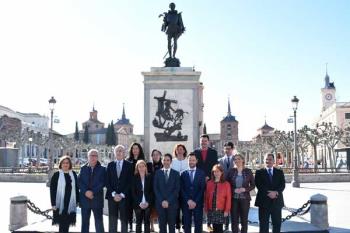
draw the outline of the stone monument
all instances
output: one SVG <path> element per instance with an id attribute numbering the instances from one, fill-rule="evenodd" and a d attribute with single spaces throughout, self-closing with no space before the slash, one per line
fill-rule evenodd
<path id="1" fill-rule="evenodd" d="M 199 138 L 201 131 L 203 119 L 203 85 L 200 81 L 201 72 L 194 71 L 192 67 L 151 67 L 150 71 L 142 73 L 144 77 L 144 148 L 147 156 L 153 149 L 157 149 L 163 153 L 172 153 L 174 146 L 179 143 L 184 144 L 188 151 L 193 151 L 194 148 L 199 146 Z"/>

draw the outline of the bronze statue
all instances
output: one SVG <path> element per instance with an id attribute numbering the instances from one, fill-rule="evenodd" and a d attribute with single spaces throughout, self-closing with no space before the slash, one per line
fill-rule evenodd
<path id="1" fill-rule="evenodd" d="M 175 4 L 170 2 L 169 6 L 170 10 L 167 12 L 162 13 L 164 14 L 159 15 L 159 17 L 163 16 L 163 24 L 161 30 L 167 34 L 168 44 L 168 52 L 169 56 L 165 62 L 166 66 L 180 66 L 180 62 L 179 61 L 175 56 L 177 49 L 177 40 L 185 30 L 183 23 L 181 14 L 182 12 L 178 13 L 175 9 Z M 172 49 L 172 39 L 173 41 L 173 52 Z"/>

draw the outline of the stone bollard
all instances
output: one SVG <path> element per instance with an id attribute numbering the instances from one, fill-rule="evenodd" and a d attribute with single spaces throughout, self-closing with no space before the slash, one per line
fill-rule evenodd
<path id="1" fill-rule="evenodd" d="M 328 217 L 328 212 L 327 197 L 321 194 L 316 194 L 312 196 L 311 197 L 311 204 L 310 211 L 311 219 L 311 223 L 322 230 L 325 230 L 329 228 Z"/>
<path id="2" fill-rule="evenodd" d="M 27 197 L 25 196 L 15 196 L 17 197 L 10 198 L 11 203 L 10 204 L 10 218 L 9 231 L 14 231 L 18 229 L 27 225 L 28 225 L 27 218 Z"/>

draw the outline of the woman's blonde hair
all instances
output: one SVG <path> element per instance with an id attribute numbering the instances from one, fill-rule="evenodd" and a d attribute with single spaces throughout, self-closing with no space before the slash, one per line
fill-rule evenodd
<path id="1" fill-rule="evenodd" d="M 243 162 L 243 166 L 245 166 L 245 157 L 241 154 L 238 153 L 233 156 L 236 157 L 236 156 L 240 157 Z"/>
<path id="2" fill-rule="evenodd" d="M 145 161 L 143 160 L 138 160 L 135 166 L 135 169 L 134 173 L 135 175 L 139 175 L 139 173 L 138 168 L 140 164 L 143 164 L 146 168 L 145 174 L 147 175 L 148 173 L 147 165 Z"/>

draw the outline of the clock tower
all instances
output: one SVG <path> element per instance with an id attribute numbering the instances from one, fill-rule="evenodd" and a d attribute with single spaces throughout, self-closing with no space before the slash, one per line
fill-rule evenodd
<path id="1" fill-rule="evenodd" d="M 322 111 L 326 111 L 325 110 L 336 102 L 335 96 L 336 90 L 334 83 L 335 82 L 330 82 L 330 78 L 326 68 L 325 84 L 324 88 L 321 89 L 322 101 Z"/>

